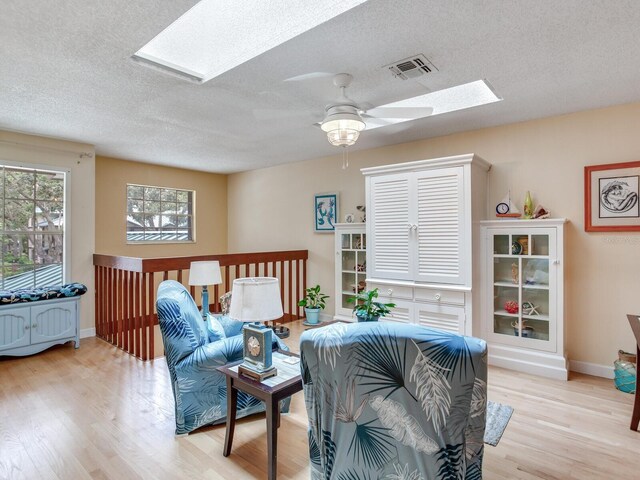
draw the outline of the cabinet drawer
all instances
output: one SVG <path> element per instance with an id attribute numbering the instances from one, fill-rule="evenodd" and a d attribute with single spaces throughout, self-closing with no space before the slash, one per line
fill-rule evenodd
<path id="1" fill-rule="evenodd" d="M 431 289 L 415 288 L 415 300 L 420 301 L 458 305 L 465 305 L 465 292 Z"/>
<path id="2" fill-rule="evenodd" d="M 394 299 L 406 299 L 411 300 L 413 297 L 413 288 L 405 286 L 391 285 L 378 284 L 372 283 L 368 283 L 368 289 L 371 290 L 378 288 L 379 290 L 379 295 L 390 299 L 391 302 Z"/>

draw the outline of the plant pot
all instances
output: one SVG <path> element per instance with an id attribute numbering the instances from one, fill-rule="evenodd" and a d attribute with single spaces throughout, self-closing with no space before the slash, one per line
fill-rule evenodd
<path id="1" fill-rule="evenodd" d="M 379 316 L 364 316 L 356 315 L 358 322 L 364 322 L 377 321 L 379 320 Z"/>
<path id="2" fill-rule="evenodd" d="M 318 324 L 319 320 L 320 308 L 309 308 L 305 307 L 305 311 L 306 321 L 309 324 Z"/>

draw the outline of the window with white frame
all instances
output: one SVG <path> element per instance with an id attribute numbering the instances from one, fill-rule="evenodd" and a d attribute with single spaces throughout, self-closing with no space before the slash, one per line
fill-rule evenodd
<path id="1" fill-rule="evenodd" d="M 140 242 L 194 242 L 194 202 L 195 192 L 190 190 L 141 185 L 127 184 L 127 209 L 126 228 L 127 242 L 133 243 Z"/>
<path id="2" fill-rule="evenodd" d="M 5 290 L 23 288 L 41 287 L 62 284 L 64 279 L 65 183 L 66 172 L 15 167 L 0 165 L 0 197 L 2 214 L 0 232 L 1 287 Z"/>

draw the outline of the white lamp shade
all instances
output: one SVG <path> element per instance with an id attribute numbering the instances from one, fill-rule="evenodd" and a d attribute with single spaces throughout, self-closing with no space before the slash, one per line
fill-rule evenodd
<path id="1" fill-rule="evenodd" d="M 267 277 L 252 277 L 250 278 L 242 278 L 234 280 L 233 285 L 229 317 L 235 320 L 246 322 L 263 322 L 277 319 L 283 317 L 283 312 L 280 294 L 279 282 L 277 278 Z"/>
<path id="2" fill-rule="evenodd" d="M 199 261 L 195 262 L 191 262 L 189 276 L 189 285 L 196 286 L 203 286 L 221 284 L 222 281 L 219 263 L 218 261 Z"/>

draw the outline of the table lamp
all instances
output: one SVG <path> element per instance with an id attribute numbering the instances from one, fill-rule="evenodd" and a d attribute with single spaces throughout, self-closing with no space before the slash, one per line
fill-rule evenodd
<path id="1" fill-rule="evenodd" d="M 219 263 L 218 261 L 198 261 L 190 263 L 189 284 L 191 286 L 202 286 L 202 312 L 203 320 L 207 322 L 207 316 L 209 313 L 209 303 L 207 286 L 221 284 L 222 280 Z"/>
<path id="2" fill-rule="evenodd" d="M 233 283 L 232 294 L 229 317 L 246 323 L 243 329 L 244 362 L 239 366 L 239 373 L 261 381 L 277 374 L 277 370 L 272 366 L 272 330 L 266 326 L 258 323 L 277 319 L 283 317 L 283 311 L 280 294 L 279 282 L 277 278 L 267 277 L 236 278 Z M 250 326 L 249 323 L 256 323 Z"/>

